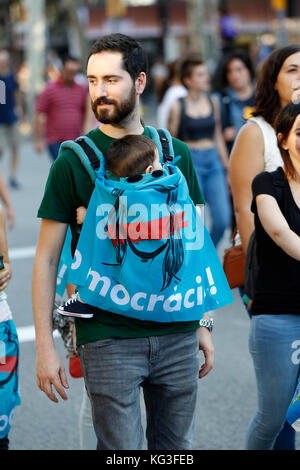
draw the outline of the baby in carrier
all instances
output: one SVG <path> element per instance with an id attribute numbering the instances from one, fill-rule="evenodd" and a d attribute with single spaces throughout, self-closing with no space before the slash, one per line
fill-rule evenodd
<path id="1" fill-rule="evenodd" d="M 142 135 L 128 135 L 120 139 L 116 139 L 110 146 L 106 158 L 106 170 L 114 176 L 119 177 L 130 177 L 134 178 L 142 174 L 160 172 L 162 167 L 160 161 L 158 149 L 154 141 L 147 137 Z M 76 293 L 56 310 L 63 315 L 84 318 L 93 318 L 93 307 L 87 304 L 80 298 L 79 293 Z M 87 209 L 83 206 L 77 207 L 77 223 L 82 226 Z"/>

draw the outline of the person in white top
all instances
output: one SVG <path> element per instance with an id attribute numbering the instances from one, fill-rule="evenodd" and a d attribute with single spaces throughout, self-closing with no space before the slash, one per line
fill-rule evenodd
<path id="1" fill-rule="evenodd" d="M 168 128 L 169 116 L 172 104 L 178 99 L 183 97 L 187 95 L 187 90 L 185 86 L 181 83 L 179 71 L 180 65 L 180 61 L 175 61 L 168 64 L 169 75 L 161 92 L 159 99 L 159 104 L 157 110 L 157 128 Z"/>
<path id="2" fill-rule="evenodd" d="M 274 127 L 277 117 L 282 108 L 291 101 L 293 90 L 293 84 L 300 75 L 300 45 L 290 45 L 285 47 L 274 50 L 265 61 L 258 78 L 254 117 L 249 119 L 239 132 L 230 156 L 230 178 L 236 216 L 243 247 L 246 252 L 250 236 L 254 229 L 254 219 L 250 209 L 252 199 L 251 184 L 255 176 L 263 170 L 271 171 L 282 165 L 282 161 L 277 143 Z"/>
<path id="3" fill-rule="evenodd" d="M 300 45 L 289 45 L 274 50 L 265 60 L 258 78 L 253 118 L 249 119 L 239 132 L 230 156 L 230 177 L 236 220 L 243 248 L 246 252 L 251 234 L 254 229 L 254 216 L 250 209 L 252 200 L 251 184 L 255 176 L 263 171 L 273 171 L 283 164 L 276 138 L 275 130 L 276 120 L 283 108 L 294 98 L 300 97 L 300 90 L 295 84 L 300 78 Z M 279 435 L 273 449 L 293 449 L 295 445 L 295 432 L 287 425 Z"/>

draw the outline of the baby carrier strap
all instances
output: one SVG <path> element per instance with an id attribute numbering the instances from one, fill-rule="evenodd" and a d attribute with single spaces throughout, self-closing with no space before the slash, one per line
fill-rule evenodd
<path id="1" fill-rule="evenodd" d="M 62 143 L 60 147 L 60 153 L 65 149 L 71 149 L 78 157 L 94 183 L 96 178 L 96 174 L 100 171 L 103 176 L 105 173 L 105 162 L 103 154 L 99 148 L 95 144 L 92 139 L 86 136 L 80 136 L 74 141 L 69 140 Z M 171 163 L 174 158 L 174 152 L 171 135 L 167 129 L 157 129 L 151 126 L 146 126 L 152 139 L 158 148 L 161 161 L 161 163 Z"/>
<path id="2" fill-rule="evenodd" d="M 105 170 L 105 161 L 103 155 L 101 151 L 88 136 L 80 136 L 74 141 L 66 141 L 62 143 L 60 148 L 60 152 L 67 148 L 72 150 L 77 155 L 90 177 L 94 184 L 96 177 L 96 173 L 100 171 L 104 176 Z"/>
<path id="3" fill-rule="evenodd" d="M 172 140 L 172 136 L 168 130 L 163 128 L 157 129 L 151 126 L 146 126 L 150 134 L 151 138 L 154 142 L 158 148 L 160 157 L 161 163 L 171 163 L 174 158 L 174 152 Z"/>

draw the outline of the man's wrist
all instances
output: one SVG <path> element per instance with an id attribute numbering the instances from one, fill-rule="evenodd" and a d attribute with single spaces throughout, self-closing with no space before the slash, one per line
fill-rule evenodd
<path id="1" fill-rule="evenodd" d="M 41 351 L 50 350 L 54 348 L 55 348 L 52 334 L 48 335 L 41 335 L 41 337 L 38 336 L 36 339 L 35 344 L 37 352 Z"/>
<path id="2" fill-rule="evenodd" d="M 202 327 L 206 327 L 211 333 L 213 329 L 213 318 L 210 317 L 205 315 L 199 322 L 199 326 Z"/>

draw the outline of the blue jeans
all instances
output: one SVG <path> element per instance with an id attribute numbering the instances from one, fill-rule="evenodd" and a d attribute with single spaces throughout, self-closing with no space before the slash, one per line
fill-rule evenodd
<path id="1" fill-rule="evenodd" d="M 190 151 L 192 159 L 201 191 L 209 207 L 212 220 L 212 225 L 210 233 L 214 245 L 217 246 L 223 235 L 225 230 L 231 224 L 231 207 L 228 188 L 224 169 L 218 154 L 216 148 L 204 149 L 198 150 L 190 148 Z"/>
<path id="2" fill-rule="evenodd" d="M 91 401 L 93 421 L 98 443 L 97 450 L 139 450 L 143 448 L 144 437 L 141 420 L 140 391 L 143 387 L 147 418 L 147 433 L 148 449 L 163 450 L 184 450 L 192 448 L 198 386 L 199 356 L 197 333 L 193 332 L 129 339 L 106 339 L 82 345 L 78 348 L 88 394 Z"/>
<path id="3" fill-rule="evenodd" d="M 62 142 L 56 142 L 48 145 L 48 150 L 53 161 L 55 161 L 58 156 L 61 143 Z"/>
<path id="4" fill-rule="evenodd" d="M 285 417 L 287 409 L 293 397 L 300 369 L 300 315 L 264 315 L 252 316 L 249 340 L 249 349 L 253 359 L 257 385 L 258 397 L 258 409 L 249 426 L 246 439 L 246 450 L 267 450 L 272 449 L 277 438 L 285 423 Z"/>
<path id="5" fill-rule="evenodd" d="M 274 445 L 273 450 L 295 450 L 295 431 L 290 424 L 286 421 L 276 440 Z M 243 295 L 244 297 L 244 286 L 240 286 L 238 289 L 243 302 L 243 304 L 247 312 L 250 319 L 251 319 L 251 310 L 249 310 L 247 306 L 244 302 Z"/>

